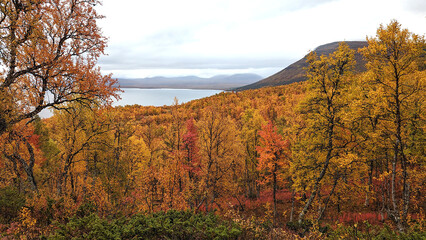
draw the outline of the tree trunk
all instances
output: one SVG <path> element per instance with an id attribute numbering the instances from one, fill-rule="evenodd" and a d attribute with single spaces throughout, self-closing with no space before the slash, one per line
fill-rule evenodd
<path id="1" fill-rule="evenodd" d="M 338 183 L 339 176 L 336 176 L 333 186 L 333 187 L 325 202 L 324 201 L 324 206 L 325 207 L 321 208 L 319 215 L 317 219 L 317 221 L 320 221 L 321 220 L 328 205 L 330 199 L 335 190 L 336 187 Z"/>
<path id="2" fill-rule="evenodd" d="M 32 191 L 38 192 L 38 189 L 36 181 L 34 177 L 33 169 L 34 167 L 35 161 L 35 157 L 34 153 L 33 148 L 30 143 L 29 143 L 23 138 L 19 140 L 23 140 L 26 146 L 28 152 L 30 156 L 29 157 L 28 162 L 24 159 L 22 157 L 19 153 L 15 152 L 14 151 L 13 155 L 9 155 L 5 154 L 6 158 L 7 158 L 12 161 L 12 162 L 16 168 L 16 162 L 18 161 L 25 172 L 27 176 L 27 180 L 29 184 Z M 19 142 L 17 145 L 17 149 L 19 149 Z"/>
<path id="3" fill-rule="evenodd" d="M 74 156 L 74 154 L 70 154 L 72 155 L 68 155 L 65 161 L 64 169 L 63 170 L 60 174 L 57 181 L 57 196 L 58 196 L 62 195 L 65 190 L 66 186 L 66 182 L 69 170 Z"/>
<path id="4" fill-rule="evenodd" d="M 332 100 L 330 100 L 328 104 L 328 111 L 331 115 L 329 119 L 328 118 L 327 141 L 328 139 L 327 148 L 327 153 L 323 168 L 322 169 L 317 179 L 316 179 L 312 193 L 301 212 L 300 212 L 298 221 L 301 223 L 308 209 L 312 203 L 318 191 L 320 184 L 321 181 L 325 175 L 326 172 L 328 168 L 329 163 L 332 157 L 333 146 L 334 128 L 335 119 L 334 118 L 333 110 L 331 110 Z"/>
<path id="5" fill-rule="evenodd" d="M 366 194 L 366 198 L 365 201 L 364 206 L 368 207 L 370 204 L 370 195 L 372 191 L 373 187 L 372 185 L 373 173 L 373 162 L 374 161 L 370 160 L 368 176 L 368 189 Z"/>
<path id="6" fill-rule="evenodd" d="M 391 184 L 391 193 L 390 193 L 392 208 L 389 212 L 392 219 L 395 223 L 396 224 L 399 231 L 403 231 L 403 227 L 401 221 L 399 209 L 398 204 L 396 198 L 396 185 L 396 177 L 398 154 L 398 140 L 395 144 L 394 151 L 394 157 L 392 163 Z"/>
<path id="7" fill-rule="evenodd" d="M 1 111 L 0 114 L 0 136 L 6 131 L 7 127 L 7 123 L 5 119 L 2 115 L 3 115 Z M 1 109 L 0 110 L 4 111 L 5 110 Z"/>
<path id="8" fill-rule="evenodd" d="M 6 155 L 5 155 L 12 163 L 13 169 L 16 175 L 16 177 L 12 179 L 20 194 L 21 192 L 22 194 L 23 189 L 21 175 L 19 170 L 18 169 L 17 163 L 15 159 L 13 157 L 9 157 Z"/>
<path id="9" fill-rule="evenodd" d="M 325 163 L 319 176 L 316 180 L 314 187 L 310 196 L 304 207 L 300 213 L 298 219 L 299 223 L 301 223 L 308 209 L 311 205 L 317 193 L 319 188 L 320 182 L 323 178 L 328 168 L 329 162 L 331 158 L 331 153 L 332 149 L 330 148 L 329 148 Z"/>
<path id="10" fill-rule="evenodd" d="M 295 192 L 296 191 L 292 190 L 291 202 L 291 206 L 290 219 L 290 220 L 288 221 L 293 222 L 294 209 L 295 205 L 294 207 L 295 203 Z"/>

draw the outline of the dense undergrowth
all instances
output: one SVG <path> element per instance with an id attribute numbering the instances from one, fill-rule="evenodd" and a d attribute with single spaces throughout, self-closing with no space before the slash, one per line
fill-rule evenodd
<path id="1" fill-rule="evenodd" d="M 0 239 L 134 239 L 252 239 L 367 239 L 371 240 L 398 239 L 404 240 L 413 239 L 426 239 L 425 223 L 424 219 L 410 220 L 408 229 L 403 233 L 399 232 L 389 224 L 373 225 L 367 221 L 357 222 L 353 224 L 327 223 L 320 223 L 307 220 L 300 223 L 296 222 L 288 222 L 284 225 L 274 227 L 270 213 L 266 212 L 264 216 L 254 217 L 244 217 L 238 212 L 230 209 L 223 217 L 213 212 L 209 213 L 200 212 L 171 210 L 166 212 L 146 213 L 139 213 L 128 217 L 119 212 L 106 216 L 102 216 L 93 203 L 87 202 L 80 205 L 71 216 L 56 217 L 51 213 L 54 209 L 62 206 L 61 201 L 55 201 L 51 200 L 48 209 L 36 210 L 30 207 L 24 207 L 20 209 L 10 207 L 26 201 L 12 189 L 1 189 L 2 193 L 0 200 L 0 209 L 10 209 L 6 211 L 0 211 L 1 223 L 10 222 L 12 223 L 0 225 Z"/>

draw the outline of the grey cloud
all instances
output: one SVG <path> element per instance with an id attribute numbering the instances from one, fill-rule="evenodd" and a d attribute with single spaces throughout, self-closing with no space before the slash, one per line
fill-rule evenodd
<path id="1" fill-rule="evenodd" d="M 133 56 L 129 57 L 127 53 L 124 53 L 106 58 L 100 58 L 99 64 L 104 70 L 117 69 L 121 70 L 142 69 L 150 69 L 154 68 L 159 69 L 163 68 L 168 69 L 172 68 L 175 69 L 231 69 L 254 68 L 284 67 L 293 62 L 296 59 L 277 58 L 273 59 L 253 58 L 249 59 L 245 58 L 207 58 L 185 57 L 180 57 L 156 58 L 148 56 Z"/>
<path id="2" fill-rule="evenodd" d="M 303 9 L 307 9 L 311 8 L 327 3 L 337 1 L 339 0 L 299 0 L 287 1 L 277 0 L 277 5 L 282 6 L 277 10 L 284 11 L 295 11 Z"/>
<path id="3" fill-rule="evenodd" d="M 107 50 L 109 56 L 100 58 L 99 65 L 105 70 L 121 70 L 162 68 L 187 69 L 209 69 L 207 68 L 222 69 L 284 67 L 298 59 L 285 58 L 285 56 L 271 59 L 263 56 L 254 56 L 250 58 L 234 57 L 236 58 L 218 57 L 207 57 L 187 56 L 179 52 L 179 47 L 183 45 L 188 45 L 192 42 L 196 41 L 194 33 L 206 26 L 206 22 L 194 22 L 193 24 L 165 29 L 163 29 L 139 40 L 135 40 L 132 44 L 124 45 L 111 45 Z M 294 0 L 288 1 L 274 0 L 271 2 L 267 3 L 278 7 L 269 7 L 264 10 L 274 12 L 259 12 L 259 14 L 267 18 L 273 15 L 279 15 L 285 12 L 314 7 L 329 2 L 337 0 Z"/>
<path id="4" fill-rule="evenodd" d="M 408 10 L 413 12 L 417 12 L 422 13 L 425 15 L 426 18 L 426 1 L 424 0 L 407 0 L 405 1 L 404 2 L 404 7 Z"/>
<path id="5" fill-rule="evenodd" d="M 310 8 L 330 2 L 336 1 L 338 0 L 302 0 L 298 1 L 292 1 L 291 5 L 290 5 L 293 9 L 291 10 L 296 10 L 301 9 Z"/>
<path id="6" fill-rule="evenodd" d="M 176 48 L 179 43 L 186 43 L 180 33 L 163 33 L 149 37 L 148 40 L 143 40 L 144 43 L 137 44 L 144 49 L 136 51 L 132 46 L 125 46 L 121 45 L 111 46 L 108 49 L 108 56 L 101 57 L 98 63 L 105 70 L 121 70 L 162 68 L 187 69 L 206 69 L 210 68 L 221 69 L 251 68 L 280 67 L 286 66 L 296 60 L 287 57 L 275 57 L 270 58 L 262 56 L 254 56 L 250 58 L 236 57 L 216 57 L 212 56 L 208 57 L 188 56 L 175 53 L 173 48 Z"/>
<path id="7" fill-rule="evenodd" d="M 269 9 L 268 7 L 266 12 L 261 12 L 263 11 L 258 12 L 257 17 L 259 19 L 266 19 L 279 16 L 284 14 L 285 13 L 292 12 L 300 10 L 308 9 L 316 7 L 320 5 L 325 4 L 331 2 L 338 1 L 340 0 L 290 0 L 286 1 L 280 0 L 274 0 L 272 1 L 268 1 L 267 5 L 268 4 L 275 6 L 270 8 Z"/>
<path id="8" fill-rule="evenodd" d="M 149 36 L 145 38 L 138 44 L 143 45 L 147 45 L 145 44 L 151 45 L 154 47 L 161 48 L 169 46 L 177 46 L 193 40 L 193 34 L 195 30 L 196 29 L 192 29 L 187 28 L 183 29 L 170 29 L 163 31 L 158 32 Z"/>

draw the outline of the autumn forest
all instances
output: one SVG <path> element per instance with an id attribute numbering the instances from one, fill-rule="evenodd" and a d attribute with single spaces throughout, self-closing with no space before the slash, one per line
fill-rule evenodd
<path id="1" fill-rule="evenodd" d="M 374 239 L 425 239 L 426 169 L 425 134 L 426 47 L 425 38 L 404 28 L 397 20 L 378 26 L 376 35 L 367 37 L 367 47 L 352 50 L 343 41 L 332 54 L 319 56 L 313 51 L 307 56 L 306 81 L 281 86 L 242 91 L 231 91 L 182 104 L 176 99 L 174 105 L 161 107 L 126 106 L 113 108 L 110 103 L 117 98 L 120 90 L 111 76 L 102 75 L 96 64 L 108 43 L 96 21 L 103 17 L 94 10 L 98 1 L 62 0 L 15 0 L 0 2 L 0 60 L 2 68 L 0 79 L 0 239 Z M 366 62 L 364 72 L 354 72 L 355 54 L 360 54 Z M 37 115 L 45 108 L 54 109 L 54 116 L 43 120 Z"/>

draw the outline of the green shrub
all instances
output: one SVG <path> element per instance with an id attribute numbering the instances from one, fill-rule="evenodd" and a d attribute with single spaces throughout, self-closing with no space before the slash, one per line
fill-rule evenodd
<path id="1" fill-rule="evenodd" d="M 73 239 L 77 240 L 90 239 L 96 239 L 100 240 L 107 239 L 121 239 L 120 234 L 120 228 L 116 225 L 115 221 L 110 222 L 104 219 L 100 218 L 95 214 L 89 214 L 91 215 L 80 217 L 75 217 L 71 218 L 67 224 L 58 224 L 58 227 L 54 233 L 48 239 Z"/>
<path id="2" fill-rule="evenodd" d="M 109 220 L 100 218 L 95 214 L 86 215 L 80 213 L 75 216 L 66 224 L 57 224 L 57 228 L 53 234 L 48 239 L 237 239 L 241 232 L 240 228 L 235 222 L 222 220 L 217 216 L 213 214 L 197 214 L 187 211 L 175 211 L 171 211 L 155 213 L 150 215 L 145 215 L 139 214 L 127 219 Z"/>
<path id="3" fill-rule="evenodd" d="M 340 226 L 335 229 L 329 233 L 327 239 L 357 239 L 380 240 L 385 240 L 389 239 L 398 240 L 422 240 L 426 239 L 426 232 L 420 228 L 416 225 L 412 226 L 402 233 L 398 231 L 387 225 L 381 226 L 373 226 L 366 222 L 359 225 L 351 226 Z"/>
<path id="4" fill-rule="evenodd" d="M 146 216 L 144 215 L 135 215 L 123 228 L 123 238 L 127 239 L 131 238 L 132 239 L 236 239 L 241 233 L 239 226 L 231 221 L 227 222 L 219 219 L 219 217 L 213 214 L 197 214 L 187 211 L 173 211 L 161 212 Z"/>
<path id="5" fill-rule="evenodd" d="M 0 224 L 5 224 L 9 223 L 15 218 L 18 216 L 19 212 L 25 204 L 25 199 L 24 195 L 19 193 L 18 190 L 12 187 L 8 187 L 0 189 Z"/>

